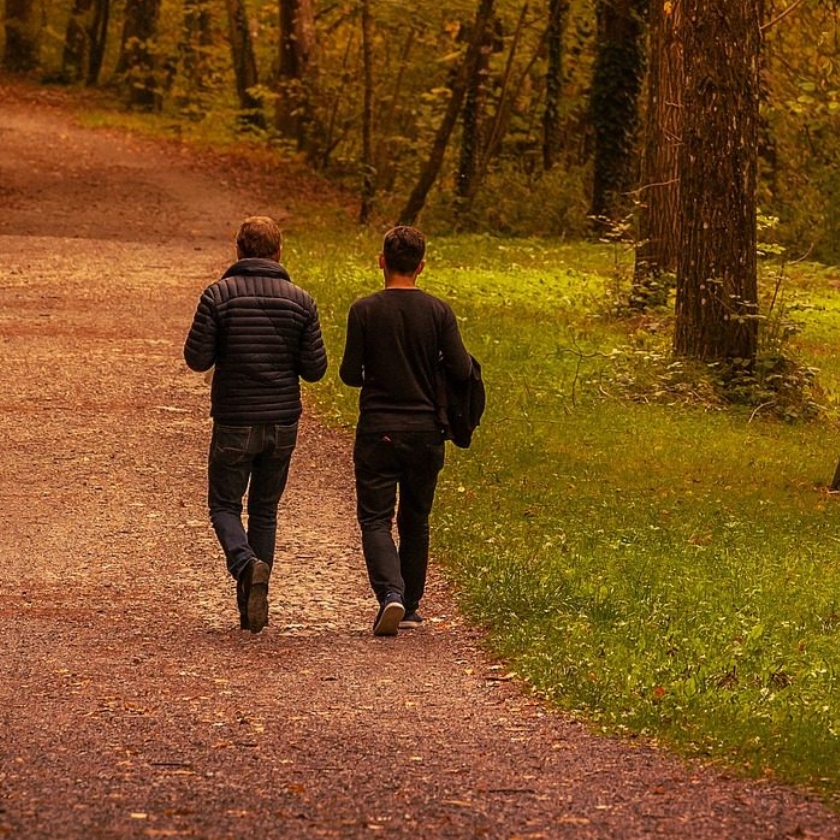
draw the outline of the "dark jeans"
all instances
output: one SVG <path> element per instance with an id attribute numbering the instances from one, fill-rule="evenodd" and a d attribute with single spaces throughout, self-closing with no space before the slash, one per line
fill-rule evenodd
<path id="1" fill-rule="evenodd" d="M 208 462 L 208 502 L 211 521 L 225 555 L 229 572 L 235 579 L 251 559 L 256 557 L 272 566 L 275 549 L 278 505 L 287 483 L 291 458 L 296 443 L 297 427 L 277 425 L 232 426 L 214 424 Z M 248 533 L 242 523 L 243 499 L 247 489 Z"/>
<path id="2" fill-rule="evenodd" d="M 363 551 L 371 586 L 380 603 L 389 592 L 402 594 L 407 612 L 416 609 L 424 593 L 429 553 L 429 518 L 433 504 L 438 475 L 444 464 L 445 446 L 442 433 L 428 432 L 391 432 L 357 435 L 354 450 L 357 503 L 357 515 L 361 530 Z M 397 549 L 392 532 L 395 509 L 399 544 Z"/>

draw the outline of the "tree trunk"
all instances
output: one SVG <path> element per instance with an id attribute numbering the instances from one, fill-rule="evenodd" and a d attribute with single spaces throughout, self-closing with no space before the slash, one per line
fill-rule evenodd
<path id="1" fill-rule="evenodd" d="M 644 15 L 648 0 L 597 0 L 598 35 L 590 107 L 594 130 L 593 197 L 590 213 L 597 221 L 597 226 L 609 226 L 626 215 L 628 208 L 627 194 L 634 183 L 633 157 L 638 121 L 638 103 L 645 63 Z"/>
<path id="2" fill-rule="evenodd" d="M 161 0 L 127 0 L 125 10 L 125 19 L 118 62 L 116 72 L 124 77 L 128 85 L 129 101 L 131 105 L 147 110 L 154 110 L 159 104 L 159 87 L 156 72 L 156 46 L 154 42 L 157 34 L 158 20 Z"/>
<path id="3" fill-rule="evenodd" d="M 208 54 L 212 44 L 211 19 L 211 9 L 208 0 L 184 0 L 182 38 L 179 49 L 181 57 L 186 93 L 184 98 L 185 104 L 195 100 L 194 94 L 203 92 L 208 88 L 207 81 L 209 70 Z"/>
<path id="4" fill-rule="evenodd" d="M 88 66 L 85 82 L 86 86 L 95 86 L 98 82 L 104 60 L 110 14 L 110 0 L 95 0 L 94 7 L 94 12 L 89 31 L 90 39 L 90 50 Z"/>
<path id="5" fill-rule="evenodd" d="M 362 170 L 363 176 L 359 220 L 359 224 L 367 224 L 372 211 L 375 194 L 375 175 L 372 155 L 373 93 L 372 53 L 371 44 L 372 39 L 371 24 L 370 0 L 362 0 L 361 16 L 362 20 L 362 44 L 364 87 L 363 96 L 362 131 Z"/>
<path id="6" fill-rule="evenodd" d="M 74 0 L 66 30 L 65 41 L 62 58 L 62 77 L 66 82 L 74 83 L 86 78 L 90 54 L 91 41 L 90 37 L 91 21 L 90 21 L 94 0 Z"/>
<path id="7" fill-rule="evenodd" d="M 38 8 L 33 0 L 6 0 L 5 17 L 5 49 L 3 65 L 6 70 L 12 72 L 29 72 L 39 67 L 39 21 Z"/>
<path id="8" fill-rule="evenodd" d="M 258 83 L 257 65 L 244 0 L 226 0 L 231 51 L 238 99 L 240 106 L 240 121 L 242 125 L 265 129 L 265 119 L 261 109 L 261 102 L 251 93 Z"/>
<path id="9" fill-rule="evenodd" d="M 642 310 L 649 304 L 663 304 L 667 299 L 667 286 L 662 273 L 675 274 L 678 248 L 679 194 L 678 159 L 681 130 L 682 104 L 682 48 L 679 35 L 681 0 L 677 0 L 668 6 L 657 0 L 651 6 L 647 113 L 640 193 L 639 228 L 631 306 Z"/>
<path id="10" fill-rule="evenodd" d="M 425 204 L 429 192 L 437 177 L 443 162 L 449 139 L 456 123 L 469 81 L 473 77 L 480 58 L 480 53 L 486 31 L 493 14 L 494 0 L 479 0 L 471 38 L 465 57 L 452 84 L 450 100 L 442 122 L 437 132 L 429 158 L 422 170 L 417 183 L 405 206 L 399 215 L 399 224 L 413 225 Z"/>
<path id="11" fill-rule="evenodd" d="M 756 214 L 757 131 L 759 94 L 760 0 L 683 0 L 682 31 L 685 69 L 683 130 L 680 154 L 680 244 L 678 260 L 675 351 L 682 355 L 703 360 L 727 360 L 749 365 L 755 360 L 757 345 Z"/>
<path id="12" fill-rule="evenodd" d="M 312 151 L 309 130 L 312 120 L 310 103 L 311 81 L 310 75 L 314 61 L 315 43 L 314 8 L 311 0 L 279 0 L 280 24 L 279 63 L 275 87 L 278 97 L 276 101 L 274 123 L 280 133 L 295 140 L 299 149 Z"/>
<path id="13" fill-rule="evenodd" d="M 549 21 L 546 37 L 546 44 L 548 56 L 548 65 L 546 73 L 546 101 L 543 119 L 543 164 L 546 171 L 551 170 L 557 161 L 558 154 L 562 146 L 560 114 L 563 80 L 563 40 L 566 18 L 569 7 L 569 0 L 549 0 Z"/>
<path id="14" fill-rule="evenodd" d="M 467 84 L 461 118 L 462 125 L 460 162 L 456 180 L 456 190 L 460 199 L 470 199 L 475 191 L 481 151 L 483 147 L 482 138 L 482 127 L 485 107 L 487 79 L 492 48 L 491 33 L 485 28 L 475 64 Z"/>

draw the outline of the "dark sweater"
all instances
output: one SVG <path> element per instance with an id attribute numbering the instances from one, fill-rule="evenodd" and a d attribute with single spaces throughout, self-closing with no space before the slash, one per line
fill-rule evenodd
<path id="1" fill-rule="evenodd" d="M 454 313 L 447 303 L 419 289 L 392 288 L 383 290 L 356 301 L 350 308 L 344 354 L 339 375 L 345 384 L 361 388 L 357 432 L 406 431 L 434 431 L 440 428 L 437 417 L 436 394 L 436 369 L 440 358 L 452 377 L 461 380 L 469 378 L 471 362 L 460 335 Z"/>
<path id="2" fill-rule="evenodd" d="M 184 348 L 185 362 L 194 371 L 206 371 L 215 365 L 211 395 L 211 414 L 216 422 L 227 425 L 296 424 L 302 411 L 299 377 L 314 383 L 325 375 L 327 362 L 316 305 L 309 294 L 292 283 L 286 270 L 274 260 L 249 258 L 238 261 L 202 293 Z"/>

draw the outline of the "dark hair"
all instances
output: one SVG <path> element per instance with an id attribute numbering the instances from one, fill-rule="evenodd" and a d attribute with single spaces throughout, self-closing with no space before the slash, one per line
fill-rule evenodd
<path id="1" fill-rule="evenodd" d="M 279 227 L 275 221 L 269 217 L 261 216 L 252 216 L 244 220 L 239 229 L 236 239 L 236 244 L 241 258 L 274 258 L 278 257 L 282 248 L 282 235 Z"/>
<path id="2" fill-rule="evenodd" d="M 395 273 L 409 275 L 414 273 L 420 265 L 425 255 L 426 241 L 424 234 L 415 228 L 408 226 L 397 226 L 388 231 L 384 238 L 382 251 L 387 269 Z"/>

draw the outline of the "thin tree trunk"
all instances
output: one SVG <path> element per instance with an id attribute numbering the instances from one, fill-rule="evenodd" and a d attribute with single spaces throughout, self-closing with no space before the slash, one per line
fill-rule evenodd
<path id="1" fill-rule="evenodd" d="M 474 75 L 479 59 L 485 32 L 493 16 L 494 0 L 480 0 L 477 10 L 471 38 L 465 57 L 453 82 L 450 100 L 442 122 L 437 132 L 429 158 L 422 170 L 417 183 L 399 217 L 400 224 L 414 224 L 426 201 L 428 194 L 438 175 L 443 162 L 448 142 L 457 120 L 470 78 Z"/>
<path id="2" fill-rule="evenodd" d="M 556 162 L 562 143 L 560 132 L 560 105 L 562 96 L 563 74 L 563 40 L 566 18 L 569 7 L 569 0 L 549 0 L 549 23 L 546 35 L 548 62 L 546 74 L 546 101 L 543 119 L 543 162 L 545 171 L 552 169 Z"/>
<path id="3" fill-rule="evenodd" d="M 367 224 L 372 211 L 375 195 L 375 174 L 372 156 L 373 92 L 372 50 L 371 46 L 372 34 L 371 30 L 372 26 L 370 7 L 370 0 L 361 0 L 363 75 L 364 79 L 362 126 L 362 168 L 363 176 L 359 217 L 359 224 Z"/>
<path id="4" fill-rule="evenodd" d="M 95 0 L 94 7 L 94 12 L 89 31 L 90 35 L 90 50 L 88 66 L 85 82 L 86 86 L 95 86 L 98 82 L 104 60 L 110 14 L 110 0 Z"/>
<path id="5" fill-rule="evenodd" d="M 127 0 L 121 46 L 116 72 L 124 77 L 127 83 L 130 104 L 148 110 L 154 110 L 158 103 L 158 81 L 156 77 L 156 60 L 154 42 L 157 33 L 158 19 L 161 0 Z"/>
<path id="6" fill-rule="evenodd" d="M 183 35 L 180 49 L 186 93 L 184 98 L 187 103 L 195 99 L 194 93 L 200 93 L 207 89 L 208 61 L 208 52 L 212 45 L 210 6 L 208 0 L 184 0 L 183 17 Z"/>
<path id="7" fill-rule="evenodd" d="M 519 21 L 511 43 L 494 119 L 480 157 L 480 168 L 474 179 L 474 188 L 468 198 L 471 202 L 485 179 L 490 161 L 497 156 L 505 133 L 511 110 L 511 102 L 515 101 L 516 95 L 511 93 L 513 68 L 524 28 L 528 9 L 527 1 L 521 11 Z M 528 78 L 540 52 L 539 48 L 522 73 L 517 89 L 521 88 L 522 79 Z"/>
<path id="8" fill-rule="evenodd" d="M 638 103 L 644 72 L 645 53 L 644 18 L 647 0 L 597 0 L 598 40 L 591 96 L 591 114 L 595 136 L 593 171 L 593 195 L 590 213 L 598 227 L 609 226 L 626 215 L 628 204 L 626 196 L 636 182 L 632 166 L 639 112 Z"/>
<path id="9" fill-rule="evenodd" d="M 62 57 L 62 78 L 69 83 L 79 82 L 87 76 L 91 46 L 90 34 L 91 24 L 90 18 L 93 7 L 94 0 L 74 0 L 66 30 L 64 47 Z"/>
<path id="10" fill-rule="evenodd" d="M 667 284 L 662 275 L 676 273 L 679 229 L 679 190 L 678 161 L 682 113 L 682 48 L 679 34 L 681 0 L 676 0 L 668 7 L 658 1 L 651 4 L 651 45 L 649 62 L 647 115 L 639 203 L 639 245 L 636 251 L 633 289 L 630 302 L 634 308 L 643 309 L 649 304 L 663 304 L 667 298 Z"/>
<path id="11" fill-rule="evenodd" d="M 381 118 L 381 129 L 374 157 L 379 188 L 388 191 L 392 190 L 395 174 L 397 169 L 395 157 L 388 155 L 389 140 L 393 135 L 397 109 L 403 84 L 408 66 L 408 60 L 415 36 L 415 31 L 411 27 L 406 37 L 400 57 L 399 68 L 395 76 L 393 90 L 386 113 Z"/>
<path id="12" fill-rule="evenodd" d="M 226 0 L 231 51 L 238 99 L 240 106 L 240 121 L 243 125 L 264 129 L 265 121 L 260 101 L 251 93 L 258 83 L 258 75 L 256 62 L 244 0 Z"/>
<path id="13" fill-rule="evenodd" d="M 758 125 L 760 32 L 760 0 L 718 0 L 713 5 L 704 0 L 683 0 L 682 25 L 685 73 L 682 142 L 680 153 L 680 207 L 681 227 L 678 263 L 675 344 L 676 353 L 703 360 L 730 360 L 748 366 L 755 360 L 757 345 L 756 212 L 757 129 Z"/>
<path id="14" fill-rule="evenodd" d="M 39 33 L 40 29 L 38 11 L 34 0 L 6 0 L 5 15 L 5 50 L 3 68 L 11 72 L 23 73 L 32 71 L 39 66 Z"/>

